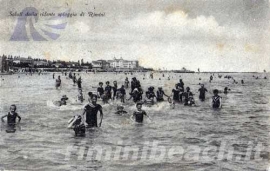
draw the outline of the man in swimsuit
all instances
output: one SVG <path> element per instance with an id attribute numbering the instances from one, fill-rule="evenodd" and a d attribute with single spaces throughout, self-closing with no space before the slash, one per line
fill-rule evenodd
<path id="1" fill-rule="evenodd" d="M 1 119 L 2 122 L 4 122 L 4 118 L 7 117 L 7 124 L 10 126 L 14 126 L 16 124 L 16 120 L 18 117 L 18 124 L 21 120 L 21 118 L 17 112 L 16 114 L 16 105 L 11 105 L 10 108 L 10 112 L 8 112 L 8 114 L 3 116 Z"/>
<path id="2" fill-rule="evenodd" d="M 164 101 L 163 95 L 167 97 L 168 97 L 170 96 L 166 95 L 162 88 L 163 87 L 158 87 L 157 95 L 156 100 L 157 98 L 157 102 L 161 102 Z"/>
<path id="3" fill-rule="evenodd" d="M 91 101 L 91 103 L 87 104 L 84 109 L 83 115 L 86 114 L 86 122 L 88 127 L 99 127 L 97 126 L 101 127 L 103 116 L 102 106 L 98 104 L 97 103 L 97 96 L 95 95 L 93 95 Z M 97 115 L 98 111 L 100 114 L 100 122 L 98 126 L 97 122 Z"/>
<path id="4" fill-rule="evenodd" d="M 146 116 L 150 119 L 149 117 L 143 109 L 142 111 L 142 102 L 141 104 L 140 102 L 136 104 L 137 111 L 134 112 L 132 116 L 131 116 L 134 121 L 134 117 L 135 118 L 135 122 L 140 123 L 144 122 L 143 121 L 144 116 Z"/>

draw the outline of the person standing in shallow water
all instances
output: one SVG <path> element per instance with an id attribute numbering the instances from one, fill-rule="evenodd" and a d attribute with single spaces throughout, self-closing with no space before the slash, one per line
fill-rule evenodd
<path id="1" fill-rule="evenodd" d="M 82 80 L 80 76 L 77 81 L 78 89 L 82 89 L 81 82 L 82 84 Z"/>
<path id="2" fill-rule="evenodd" d="M 58 78 L 56 80 L 56 84 L 55 85 L 57 90 L 61 85 L 61 79 L 59 75 Z"/>
<path id="3" fill-rule="evenodd" d="M 3 116 L 2 118 L 1 116 L 1 121 L 4 122 L 4 118 L 7 117 L 7 122 L 8 126 L 14 126 L 16 124 L 16 120 L 18 117 L 18 123 L 20 123 L 21 119 L 21 118 L 17 112 L 16 114 L 16 105 L 11 105 L 10 108 L 10 112 L 8 112 L 8 114 Z"/>
<path id="4" fill-rule="evenodd" d="M 89 100 L 89 104 L 86 105 L 84 109 L 83 115 L 83 117 L 85 113 L 86 117 L 86 120 L 85 118 L 86 126 L 91 128 L 92 127 L 99 127 L 97 126 L 101 127 L 102 122 L 103 118 L 103 114 L 102 107 L 101 105 L 97 104 L 97 96 L 95 95 L 93 95 L 91 100 Z M 98 111 L 100 114 L 100 121 L 98 125 L 97 117 Z"/>
<path id="5" fill-rule="evenodd" d="M 205 94 L 208 90 L 204 87 L 204 84 L 201 84 L 201 87 L 198 91 L 200 92 L 199 97 L 200 100 L 203 101 L 205 100 Z"/>
<path id="6" fill-rule="evenodd" d="M 142 103 L 138 102 L 136 105 L 137 110 L 135 111 L 131 117 L 131 119 L 138 123 L 143 123 L 144 116 L 148 117 L 150 119 L 146 112 L 143 110 L 142 109 Z"/>
<path id="7" fill-rule="evenodd" d="M 219 92 L 216 88 L 214 91 L 213 89 L 214 96 L 212 98 L 212 108 L 217 109 L 217 108 L 221 108 L 221 101 L 222 97 L 219 96 L 218 93 Z"/>

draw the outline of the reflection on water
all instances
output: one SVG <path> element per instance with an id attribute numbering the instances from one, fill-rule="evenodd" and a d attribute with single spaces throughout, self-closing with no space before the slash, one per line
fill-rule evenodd
<path id="1" fill-rule="evenodd" d="M 64 95 L 69 96 L 69 103 L 74 102 L 78 93 L 77 88 L 71 81 L 62 76 L 62 87 L 59 91 L 54 88 L 54 81 L 51 74 L 37 76 L 21 75 L 19 79 L 17 75 L 1 76 L 5 79 L 1 82 L 1 116 L 7 113 L 11 104 L 17 104 L 18 112 L 22 117 L 22 122 L 15 133 L 6 133 L 6 127 L 2 123 L 0 134 L 1 138 L 0 145 L 1 152 L 0 159 L 0 168 L 24 170 L 132 170 L 180 170 L 266 170 L 269 158 L 267 154 L 262 154 L 264 160 L 256 161 L 215 160 L 210 162 L 200 161 L 189 161 L 181 159 L 177 156 L 170 158 L 165 156 L 162 160 L 149 157 L 143 160 L 98 160 L 87 157 L 87 152 L 91 149 L 99 146 L 105 149 L 110 149 L 114 152 L 121 147 L 140 147 L 138 152 L 140 157 L 144 154 L 149 154 L 149 148 L 153 147 L 153 143 L 158 143 L 159 147 L 170 148 L 176 146 L 187 148 L 193 145 L 203 148 L 210 147 L 220 147 L 223 142 L 230 143 L 234 148 L 236 154 L 246 151 L 249 143 L 253 143 L 254 147 L 257 143 L 261 143 L 267 148 L 269 143 L 270 85 L 269 80 L 259 79 L 254 79 L 251 74 L 231 74 L 239 83 L 242 78 L 246 84 L 232 84 L 232 80 L 216 77 L 210 85 L 209 81 L 209 74 L 171 74 L 171 80 L 163 78 L 161 74 L 154 74 L 154 80 L 147 79 L 143 80 L 143 74 L 127 75 L 129 79 L 135 76 L 140 80 L 144 89 L 151 85 L 156 87 L 166 85 L 164 89 L 166 94 L 170 94 L 172 89 L 180 77 L 184 80 L 185 86 L 189 86 L 194 94 L 197 107 L 188 107 L 178 104 L 172 109 L 167 101 L 151 107 L 142 107 L 153 120 L 142 124 L 135 124 L 129 119 L 136 107 L 130 100 L 124 108 L 129 113 L 123 116 L 115 115 L 116 105 L 108 104 L 103 106 L 104 118 L 101 128 L 87 130 L 85 137 L 74 137 L 74 131 L 67 129 L 68 121 L 73 115 L 82 114 L 84 104 L 71 104 L 61 107 L 54 106 L 52 101 L 57 101 Z M 108 73 L 88 74 L 82 73 L 83 87 L 83 92 L 86 97 L 88 91 L 93 91 L 99 82 L 108 80 L 112 82 L 117 79 L 119 87 L 124 81 L 125 75 Z M 219 110 L 211 110 L 209 102 L 211 98 L 213 89 L 223 90 L 227 86 L 232 90 L 228 95 L 220 94 L 223 98 L 223 108 Z M 70 147 L 85 151 L 82 160 L 66 160 L 68 154 L 67 149 Z M 208 91 L 205 102 L 199 102 L 198 95 L 199 83 L 204 83 Z M 261 79 L 264 74 L 257 74 Z M 70 157 L 79 158 L 74 155 Z M 223 150 L 227 152 L 228 148 Z"/>

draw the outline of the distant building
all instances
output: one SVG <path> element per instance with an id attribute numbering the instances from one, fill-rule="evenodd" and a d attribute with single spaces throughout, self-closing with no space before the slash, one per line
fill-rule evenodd
<path id="1" fill-rule="evenodd" d="M 13 61 L 13 65 L 16 67 L 32 67 L 34 63 L 34 61 L 31 57 L 25 58 L 26 57 L 21 57 L 19 58 L 14 58 Z"/>
<path id="2" fill-rule="evenodd" d="M 111 68 L 118 69 L 128 70 L 129 69 L 138 69 L 139 67 L 139 62 L 136 60 L 125 60 L 121 57 L 120 59 L 114 58 L 113 60 L 109 60 L 108 63 L 109 63 Z"/>
<path id="3" fill-rule="evenodd" d="M 96 61 L 92 61 L 92 68 L 95 69 L 104 70 L 108 70 L 110 67 L 110 63 L 105 60 L 98 60 Z"/>
<path id="4" fill-rule="evenodd" d="M 48 62 L 44 61 L 35 61 L 33 62 L 34 66 L 48 66 L 49 65 Z"/>

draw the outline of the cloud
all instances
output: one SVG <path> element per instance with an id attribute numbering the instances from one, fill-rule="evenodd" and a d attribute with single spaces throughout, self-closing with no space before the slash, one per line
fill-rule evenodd
<path id="1" fill-rule="evenodd" d="M 119 33 L 129 33 L 132 35 L 137 35 L 144 36 L 145 39 L 168 39 L 172 40 L 177 39 L 181 41 L 185 39 L 198 39 L 196 40 L 205 39 L 237 39 L 245 37 L 245 32 L 241 31 L 237 28 L 230 29 L 223 26 L 220 26 L 213 16 L 206 17 L 201 15 L 194 18 L 190 18 L 186 12 L 178 10 L 171 13 L 166 13 L 162 11 L 157 11 L 150 13 L 139 15 L 133 19 L 124 21 L 119 27 L 117 27 Z"/>

